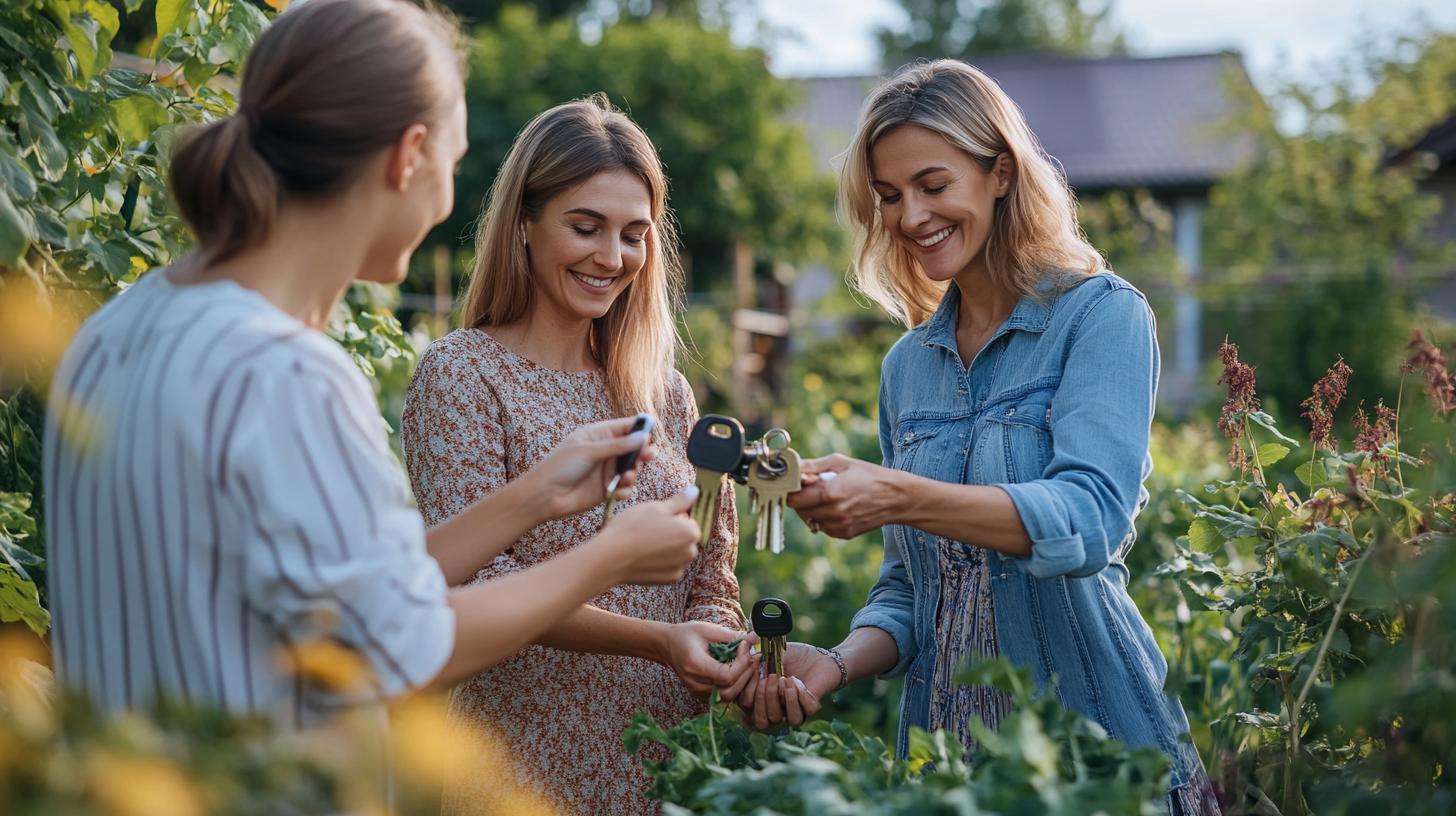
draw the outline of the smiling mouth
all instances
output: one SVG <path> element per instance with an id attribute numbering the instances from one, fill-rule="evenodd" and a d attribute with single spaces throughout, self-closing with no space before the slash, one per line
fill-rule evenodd
<path id="1" fill-rule="evenodd" d="M 922 248 L 927 249 L 937 246 L 949 238 L 956 230 L 956 225 L 950 225 L 924 238 L 913 238 L 916 244 Z"/>
<path id="2" fill-rule="evenodd" d="M 613 278 L 598 278 L 584 275 L 574 271 L 568 270 L 573 277 L 588 287 L 595 289 L 604 291 L 610 289 L 615 279 Z"/>

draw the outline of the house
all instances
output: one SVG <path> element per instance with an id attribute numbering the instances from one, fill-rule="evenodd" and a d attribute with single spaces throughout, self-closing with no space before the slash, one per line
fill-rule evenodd
<path id="1" fill-rule="evenodd" d="M 1202 217 L 1212 184 L 1254 154 L 1254 137 L 1233 127 L 1250 81 L 1240 57 L 1233 52 L 1149 58 L 994 57 L 974 63 L 998 82 L 1019 105 L 1046 152 L 1060 164 L 1071 186 L 1082 196 L 1118 189 L 1146 189 L 1174 214 L 1174 239 L 1182 271 L 1193 280 L 1200 274 Z M 850 76 L 800 79 L 803 102 L 792 118 L 806 130 L 818 162 L 827 171 L 833 171 L 855 128 L 863 101 L 880 76 Z M 1200 345 L 1200 307 L 1194 294 L 1175 294 L 1173 315 L 1160 315 L 1164 362 L 1164 398 L 1176 408 L 1196 400 L 1196 383 L 1204 352 Z M 811 302 L 827 280 L 806 270 L 794 296 L 795 303 Z M 826 285 L 838 285 L 839 275 L 831 274 Z"/>
<path id="2" fill-rule="evenodd" d="M 1429 228 L 1433 237 L 1456 242 L 1456 114 L 1435 125 L 1410 146 L 1393 154 L 1390 161 L 1396 163 L 1411 161 L 1421 162 L 1429 172 L 1420 182 L 1420 190 L 1438 198 L 1442 204 L 1441 211 Z M 1438 269 L 1425 299 L 1427 306 L 1436 314 L 1450 321 L 1456 321 L 1456 269 Z"/>

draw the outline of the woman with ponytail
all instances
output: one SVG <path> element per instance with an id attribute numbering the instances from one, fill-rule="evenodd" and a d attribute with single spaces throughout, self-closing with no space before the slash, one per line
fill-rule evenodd
<path id="1" fill-rule="evenodd" d="M 398 282 L 413 248 L 452 208 L 454 168 L 465 150 L 465 110 L 454 28 L 442 19 L 401 0 L 313 0 L 284 14 L 260 37 L 247 61 L 237 114 L 189 135 L 172 158 L 170 176 L 178 207 L 198 238 L 197 250 L 174 266 L 148 273 L 89 320 L 73 341 L 54 382 L 46 443 L 46 515 L 58 677 L 113 711 L 177 697 L 268 716 L 285 727 L 305 727 L 340 701 L 306 685 L 285 659 L 320 641 L 339 643 L 359 653 L 374 679 L 365 706 L 428 685 L 445 688 L 514 653 L 587 600 L 617 584 L 675 583 L 696 554 L 696 527 L 682 515 L 692 499 L 683 493 L 627 510 L 583 547 L 488 584 L 450 590 L 437 561 L 486 563 L 528 529 L 601 502 L 615 457 L 647 445 L 626 420 L 607 420 L 577 430 L 513 485 L 425 528 L 391 451 L 370 384 L 322 329 L 351 281 Z"/>

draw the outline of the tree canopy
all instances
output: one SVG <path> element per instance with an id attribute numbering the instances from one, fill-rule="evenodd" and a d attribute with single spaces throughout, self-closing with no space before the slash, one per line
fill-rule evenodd
<path id="1" fill-rule="evenodd" d="M 890 69 L 916 59 L 955 58 L 970 60 L 991 55 L 1021 53 L 1073 55 L 1100 55 L 1125 51 L 1124 37 L 1111 20 L 1111 0 L 1100 5 L 1086 0 L 898 0 L 908 19 L 900 26 L 883 27 L 877 32 L 884 66 Z"/>

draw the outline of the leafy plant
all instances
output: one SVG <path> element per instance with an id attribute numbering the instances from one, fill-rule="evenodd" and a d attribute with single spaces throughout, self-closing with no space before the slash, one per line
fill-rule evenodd
<path id="1" fill-rule="evenodd" d="M 1353 450 L 1342 452 L 1329 424 L 1351 372 L 1339 362 L 1317 386 L 1304 407 L 1314 422 L 1309 455 L 1291 456 L 1300 443 L 1283 434 L 1258 404 L 1252 370 L 1238 358 L 1237 348 L 1226 343 L 1223 352 L 1229 396 L 1220 425 L 1233 442 L 1230 455 L 1236 478 L 1207 484 L 1204 497 L 1180 493 L 1195 515 L 1175 557 L 1158 571 L 1181 579 L 1188 601 L 1229 621 L 1236 634 L 1236 671 L 1252 683 L 1242 708 L 1227 713 L 1216 725 L 1234 736 L 1238 762 L 1225 770 L 1226 791 L 1283 814 L 1382 811 L 1445 812 L 1435 804 L 1453 798 L 1448 764 L 1456 752 L 1456 731 L 1443 723 L 1456 700 L 1456 637 L 1449 625 L 1456 603 L 1456 498 L 1449 468 L 1431 461 L 1451 454 L 1449 435 L 1437 442 L 1445 449 L 1415 457 L 1401 449 L 1402 413 L 1378 403 L 1371 414 L 1357 409 Z M 1450 379 L 1433 348 L 1418 340 L 1411 365 L 1424 372 L 1438 414 L 1449 411 L 1444 400 Z M 1276 467 L 1291 462 L 1292 479 L 1280 480 Z"/>
<path id="2" fill-rule="evenodd" d="M 1107 736 L 1100 726 L 1062 707 L 1051 695 L 1035 696 L 1030 672 L 1000 659 L 977 664 L 962 674 L 961 681 L 996 686 L 1012 695 L 1016 709 L 996 734 L 979 727 L 974 733 L 982 749 L 967 760 L 958 741 L 942 732 L 913 731 L 907 759 L 897 759 L 880 738 L 860 734 L 846 722 L 815 721 L 778 737 L 751 732 L 714 711 L 669 729 L 658 725 L 647 712 L 640 712 L 624 736 L 629 751 L 639 752 L 647 742 L 659 743 L 669 750 L 668 760 L 642 760 L 654 783 L 648 795 L 665 801 L 665 813 L 752 814 L 1026 814 L 1161 813 L 1166 794 L 1168 761 L 1154 749 L 1129 750 Z"/>

